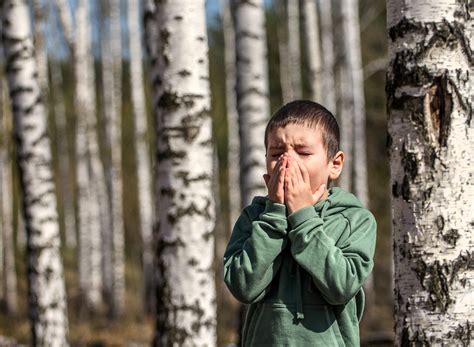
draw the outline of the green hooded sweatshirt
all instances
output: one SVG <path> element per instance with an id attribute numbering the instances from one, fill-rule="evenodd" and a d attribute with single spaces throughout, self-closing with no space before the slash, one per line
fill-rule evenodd
<path id="1" fill-rule="evenodd" d="M 233 295 L 241 302 L 250 304 L 242 333 L 243 346 L 360 346 L 359 326 L 364 304 L 363 282 L 372 270 L 376 236 L 376 222 L 373 216 L 355 196 L 338 188 L 330 188 L 328 197 L 315 205 L 303 208 L 287 216 L 286 205 L 271 202 L 267 197 L 255 197 L 250 206 L 245 208 L 236 223 L 224 256 L 224 280 Z"/>

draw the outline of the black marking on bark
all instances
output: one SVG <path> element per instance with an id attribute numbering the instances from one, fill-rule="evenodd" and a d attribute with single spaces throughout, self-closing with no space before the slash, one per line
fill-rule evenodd
<path id="1" fill-rule="evenodd" d="M 430 112 L 431 120 L 435 134 L 434 134 L 441 146 L 446 146 L 451 122 L 451 115 L 453 107 L 452 98 L 447 89 L 448 79 L 446 75 L 442 75 L 435 78 L 433 83 L 429 89 L 430 99 Z"/>
<path id="2" fill-rule="evenodd" d="M 405 144 L 402 147 L 401 155 L 402 157 L 402 164 L 404 168 L 404 172 L 408 174 L 409 174 L 410 179 L 413 180 L 418 174 L 418 167 L 417 163 L 418 163 L 415 153 L 411 152 L 407 150 Z"/>
<path id="3" fill-rule="evenodd" d="M 157 152 L 157 161 L 159 162 L 168 159 L 182 159 L 186 157 L 187 153 L 187 152 L 183 150 L 181 151 L 175 151 L 171 150 L 169 147 L 164 150 L 160 151 Z"/>
<path id="4" fill-rule="evenodd" d="M 239 98 L 243 98 L 250 95 L 254 95 L 255 94 L 259 96 L 265 97 L 268 95 L 257 88 L 247 88 L 246 90 L 242 91 L 239 90 L 238 92 L 238 96 Z"/>
<path id="5" fill-rule="evenodd" d="M 206 61 L 205 60 L 201 58 L 202 59 L 198 59 L 198 63 L 201 64 L 202 64 Z"/>
<path id="6" fill-rule="evenodd" d="M 464 325 L 458 324 L 458 326 L 452 330 L 447 333 L 447 337 L 450 339 L 458 340 L 461 344 L 463 347 L 467 347 L 471 346 L 472 328 L 470 323 L 467 319 Z"/>
<path id="7" fill-rule="evenodd" d="M 30 87 L 21 86 L 14 89 L 10 92 L 10 95 L 12 98 L 19 94 L 27 93 L 32 93 L 34 89 L 31 87 Z"/>
<path id="8" fill-rule="evenodd" d="M 456 246 L 457 241 L 460 237 L 460 235 L 456 229 L 451 229 L 447 232 L 448 233 L 442 234 L 442 238 L 445 242 L 454 247 Z"/>
<path id="9" fill-rule="evenodd" d="M 249 39 L 256 40 L 260 40 L 260 36 L 257 34 L 247 30 L 241 30 L 236 33 L 236 40 Z"/>
<path id="10" fill-rule="evenodd" d="M 436 224 L 438 228 L 438 230 L 441 234 L 442 232 L 445 224 L 443 216 L 439 215 L 438 215 L 436 219 Z"/>
<path id="11" fill-rule="evenodd" d="M 174 18 L 174 20 L 179 21 L 183 20 L 183 16 L 180 15 L 176 15 Z"/>
<path id="12" fill-rule="evenodd" d="M 398 182 L 395 181 L 392 186 L 392 195 L 394 198 L 398 198 L 400 195 L 400 187 L 398 183 Z"/>
<path id="13" fill-rule="evenodd" d="M 188 265 L 189 265 L 193 267 L 197 265 L 198 264 L 200 263 L 196 260 L 198 259 L 192 258 L 191 257 L 188 261 Z"/>
<path id="14" fill-rule="evenodd" d="M 391 135 L 389 135 L 391 134 L 387 132 L 386 141 L 386 148 L 391 148 L 391 147 L 393 143 L 393 139 Z"/>
<path id="15" fill-rule="evenodd" d="M 176 192 L 176 191 L 170 188 L 161 188 L 160 193 L 161 196 L 168 196 L 172 199 L 175 196 Z"/>
<path id="16" fill-rule="evenodd" d="M 170 137 L 174 137 L 183 138 L 187 143 L 191 143 L 197 136 L 199 134 L 200 128 L 199 126 L 192 125 L 188 124 L 188 125 L 176 127 L 166 127 L 162 128 L 162 131 L 168 133 L 173 133 L 171 134 L 166 135 Z M 171 135 L 174 134 L 176 135 Z"/>
<path id="17" fill-rule="evenodd" d="M 451 263 L 451 268 L 452 266 L 450 280 L 449 279 L 450 286 L 457 278 L 458 280 L 458 273 L 462 270 L 474 270 L 474 259 L 471 252 L 468 251 L 464 254 L 460 253 L 458 257 L 453 261 Z"/>
<path id="18" fill-rule="evenodd" d="M 169 109 L 174 109 L 179 107 L 180 105 L 179 99 L 180 99 L 177 94 L 177 93 L 169 91 L 165 91 L 161 96 L 158 101 L 158 106 L 162 108 Z"/>
<path id="19" fill-rule="evenodd" d="M 180 70 L 178 73 L 179 76 L 183 77 L 183 78 L 188 76 L 192 74 L 191 73 L 189 70 L 183 69 L 184 70 Z"/>
<path id="20" fill-rule="evenodd" d="M 212 180 L 212 178 L 209 174 L 205 173 L 198 176 L 192 177 L 187 177 L 189 176 L 189 172 L 185 171 L 179 171 L 176 173 L 176 177 L 180 178 L 183 182 L 185 186 L 185 187 L 189 187 L 189 185 L 193 182 L 204 181 L 208 181 Z"/>
<path id="21" fill-rule="evenodd" d="M 192 202 L 189 205 L 183 208 L 177 208 L 175 212 L 168 212 L 167 217 L 170 224 L 173 225 L 180 219 L 184 216 L 188 216 L 195 215 L 203 216 L 207 219 L 211 219 L 211 216 L 207 207 L 206 207 L 201 210 Z"/>
<path id="22" fill-rule="evenodd" d="M 198 36 L 197 39 L 197 41 L 202 42 L 206 41 L 205 40 L 205 37 L 203 36 Z"/>
<path id="23" fill-rule="evenodd" d="M 427 302 L 427 309 L 434 311 L 438 310 L 442 313 L 445 313 L 450 305 L 454 302 L 450 297 L 448 276 L 450 268 L 446 263 L 440 264 L 440 262 L 436 261 L 432 264 L 428 265 L 421 256 L 417 256 L 416 268 L 414 269 L 421 285 L 423 289 L 427 291 L 428 295 Z"/>
<path id="24" fill-rule="evenodd" d="M 411 197 L 410 188 L 410 183 L 407 175 L 404 175 L 403 182 L 402 181 L 401 191 L 403 199 L 408 202 L 408 200 L 409 202 Z"/>

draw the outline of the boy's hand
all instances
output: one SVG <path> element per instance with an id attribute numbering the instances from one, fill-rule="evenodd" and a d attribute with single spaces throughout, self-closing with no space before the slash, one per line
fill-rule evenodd
<path id="1" fill-rule="evenodd" d="M 268 174 L 263 175 L 267 187 L 269 198 L 270 200 L 276 203 L 284 204 L 285 202 L 284 182 L 287 163 L 288 158 L 284 155 L 280 156 L 274 169 L 271 176 Z"/>
<path id="2" fill-rule="evenodd" d="M 305 165 L 298 159 L 293 157 L 289 157 L 285 177 L 285 194 L 284 198 L 288 209 L 288 213 L 290 214 L 302 208 L 316 204 L 324 195 L 326 186 L 325 183 L 321 185 L 314 194 L 312 193 L 309 175 Z"/>

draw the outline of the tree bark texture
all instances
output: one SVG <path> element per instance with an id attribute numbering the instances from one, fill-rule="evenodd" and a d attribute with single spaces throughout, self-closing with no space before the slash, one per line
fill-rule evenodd
<path id="1" fill-rule="evenodd" d="M 153 275 L 153 206 L 151 172 L 150 152 L 147 133 L 148 126 L 147 115 L 145 107 L 145 94 L 144 90 L 142 41 L 140 31 L 139 3 L 134 0 L 128 0 L 128 20 L 129 36 L 131 92 L 134 118 L 135 122 L 135 128 L 138 188 L 138 194 L 140 217 L 140 231 L 142 238 L 142 255 L 144 286 L 144 309 L 150 313 L 156 310 Z"/>
<path id="2" fill-rule="evenodd" d="M 208 62 L 208 49 L 205 16 L 204 0 L 183 2 L 157 2 L 154 22 L 159 36 L 158 42 L 149 44 L 149 48 L 156 44 L 157 56 L 151 56 L 154 100 L 157 131 L 157 184 L 160 206 L 155 212 L 159 217 L 156 239 L 157 320 L 155 346 L 216 346 L 216 300 L 213 263 L 215 214 L 212 190 L 213 155 Z M 146 24 L 151 25 L 149 16 Z"/>
<path id="3" fill-rule="evenodd" d="M 308 77 L 310 92 L 310 99 L 319 103 L 323 103 L 322 67 L 320 37 L 319 22 L 317 8 L 315 0 L 302 0 L 302 7 L 303 32 L 304 44 L 304 53 L 306 56 L 306 62 L 308 70 Z"/>
<path id="4" fill-rule="evenodd" d="M 388 102 L 389 122 L 388 142 L 390 154 L 393 220 L 395 272 L 396 328 L 397 345 L 444 345 L 469 346 L 473 345 L 474 271 L 472 253 L 474 214 L 474 168 L 473 87 L 473 54 L 474 26 L 471 6 L 466 3 L 452 0 L 412 2 L 389 0 L 387 4 L 389 43 L 389 61 L 386 86 Z"/>
<path id="5" fill-rule="evenodd" d="M 102 41 L 102 55 L 104 64 L 102 66 L 104 91 L 104 111 L 106 122 L 107 143 L 110 150 L 111 159 L 107 174 L 112 218 L 111 230 L 112 258 L 112 281 L 111 312 L 112 316 L 117 317 L 123 313 L 125 302 L 125 296 L 124 237 L 123 212 L 122 166 L 121 129 L 121 114 L 122 104 L 121 100 L 122 72 L 121 42 L 120 25 L 120 3 L 114 0 L 107 1 L 109 12 L 109 19 L 105 21 L 106 26 L 105 35 Z"/>
<path id="6" fill-rule="evenodd" d="M 51 150 L 47 132 L 46 112 L 42 102 L 40 88 L 37 78 L 37 71 L 32 40 L 27 2 L 18 0 L 12 1 L 1 1 L 3 43 L 6 59 L 6 68 L 11 99 L 12 103 L 19 169 L 23 196 L 23 207 L 27 231 L 28 287 L 28 306 L 32 329 L 32 345 L 47 346 L 68 346 L 67 340 L 68 324 L 63 267 L 60 251 L 60 240 L 53 175 L 51 164 Z"/>
<path id="7" fill-rule="evenodd" d="M 12 169 L 11 146 L 11 125 L 9 119 L 7 119 L 7 114 L 0 115 L 0 174 L 0 208 L 1 206 L 0 215 L 0 238 L 2 238 L 2 242 L 0 242 L 1 251 L 0 262 L 0 278 L 4 281 L 0 285 L 4 294 L 4 300 L 6 312 L 10 315 L 15 316 L 18 312 L 17 283 L 17 278 L 15 264 L 15 247 L 13 231 L 13 184 Z"/>
<path id="8" fill-rule="evenodd" d="M 323 83 L 323 89 L 325 92 L 325 96 L 321 103 L 324 106 L 330 111 L 334 113 L 336 109 L 335 79 L 334 76 L 334 40 L 333 29 L 334 31 L 332 16 L 332 2 L 325 0 L 317 0 L 320 15 L 321 43 L 322 51 Z"/>
<path id="9" fill-rule="evenodd" d="M 290 100 L 301 99 L 302 95 L 301 72 L 300 31 L 299 0 L 287 0 L 287 19 L 288 41 L 288 50 L 286 53 L 289 59 L 289 70 L 290 74 L 292 95 Z"/>
<path id="10" fill-rule="evenodd" d="M 79 273 L 81 294 L 85 301 L 85 309 L 92 311 L 97 311 L 102 302 L 101 247 L 101 226 L 107 226 L 107 230 L 110 229 L 110 221 L 106 223 L 101 218 L 110 211 L 105 184 L 105 179 L 102 165 L 100 161 L 96 127 L 96 111 L 95 78 L 91 48 L 91 33 L 88 14 L 87 0 L 79 0 L 76 9 L 76 32 L 74 52 L 75 58 L 75 75 L 76 79 L 75 104 L 77 114 L 76 131 L 76 159 L 78 203 L 79 213 Z"/>
<path id="11" fill-rule="evenodd" d="M 266 195 L 266 190 L 263 178 L 265 171 L 265 149 L 263 143 L 265 127 L 270 115 L 267 56 L 264 8 L 263 0 L 232 0 L 232 11 L 235 28 L 236 48 L 236 80 L 237 106 L 239 117 L 240 156 L 240 178 L 242 202 L 242 206 L 249 205 L 253 197 L 259 195 Z"/>

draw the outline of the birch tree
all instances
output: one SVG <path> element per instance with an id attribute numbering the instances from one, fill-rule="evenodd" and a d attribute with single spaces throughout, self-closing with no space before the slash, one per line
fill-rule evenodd
<path id="1" fill-rule="evenodd" d="M 240 178 L 242 206 L 246 206 L 250 204 L 252 198 L 257 195 L 266 195 L 266 190 L 263 178 L 265 171 L 265 149 L 263 145 L 263 141 L 266 123 L 270 115 L 270 108 L 268 96 L 269 91 L 265 25 L 264 5 L 262 0 L 232 0 L 232 13 L 235 27 L 236 49 L 236 82 L 237 104 L 239 123 L 240 149 Z"/>
<path id="2" fill-rule="evenodd" d="M 65 242 L 66 246 L 72 248 L 77 245 L 76 226 L 76 220 L 74 202 L 73 186 L 70 181 L 71 162 L 68 138 L 63 134 L 67 133 L 67 122 L 65 100 L 65 88 L 62 70 L 61 69 L 61 62 L 57 59 L 50 59 L 51 77 L 51 85 L 50 87 L 52 98 L 54 119 L 56 127 L 57 138 L 56 139 L 59 162 L 59 172 L 62 195 L 59 198 L 63 207 L 64 221 L 64 228 Z M 54 20 L 52 25 L 55 25 L 54 32 L 52 40 L 57 48 L 61 45 L 60 34 L 60 26 Z M 53 3 L 50 3 L 50 13 L 53 13 Z"/>
<path id="3" fill-rule="evenodd" d="M 322 103 L 329 111 L 336 112 L 335 78 L 334 77 L 334 43 L 332 13 L 332 1 L 322 0 L 317 0 L 318 8 L 320 15 L 321 45 L 322 47 L 323 89 L 325 92 L 325 97 Z"/>
<path id="4" fill-rule="evenodd" d="M 75 93 L 75 105 L 77 114 L 76 133 L 76 158 L 79 229 L 79 281 L 82 295 L 85 301 L 87 310 L 96 311 L 102 302 L 101 253 L 101 227 L 110 227 L 110 220 L 103 222 L 104 214 L 109 212 L 109 207 L 105 183 L 105 179 L 102 165 L 100 161 L 96 127 L 96 112 L 95 79 L 92 54 L 90 44 L 91 31 L 88 18 L 88 8 L 86 0 L 79 0 L 76 9 L 76 28 L 74 45 Z"/>
<path id="5" fill-rule="evenodd" d="M 472 231 L 474 211 L 474 191 L 471 180 L 474 175 L 473 81 L 473 60 L 474 24 L 470 7 L 464 2 L 449 0 L 436 2 L 426 1 L 408 2 L 397 0 L 389 0 L 387 4 L 389 43 L 389 61 L 386 85 L 389 117 L 389 144 L 392 192 L 395 273 L 395 291 L 396 345 L 472 345 L 472 313 L 474 309 L 472 242 Z"/>
<path id="6" fill-rule="evenodd" d="M 299 9 L 299 0 L 286 0 L 287 4 L 287 19 L 288 41 L 288 50 L 286 53 L 289 59 L 289 67 L 292 89 L 292 95 L 291 100 L 297 99 L 301 99 L 302 95 L 301 72 L 301 63 L 300 40 L 300 32 Z"/>
<path id="7" fill-rule="evenodd" d="M 308 78 L 310 90 L 310 99 L 319 103 L 324 103 L 323 100 L 322 67 L 320 38 L 319 23 L 317 8 L 315 0 L 302 0 L 303 35 L 305 46 L 304 52 L 308 69 Z"/>
<path id="8" fill-rule="evenodd" d="M 159 217 L 156 254 L 157 272 L 157 324 L 154 344 L 158 346 L 185 345 L 216 346 L 216 323 L 215 290 L 213 266 L 214 242 L 214 204 L 212 190 L 213 180 L 212 176 L 213 158 L 208 61 L 208 53 L 204 0 L 189 2 L 156 2 L 155 20 L 149 22 L 151 8 L 147 8 L 146 25 L 153 23 L 158 27 L 150 33 L 159 33 L 159 40 L 147 43 L 152 52 L 155 47 L 158 55 L 151 55 L 154 104 L 157 129 L 157 189 L 159 193 L 160 207 L 156 212 Z"/>
<path id="9" fill-rule="evenodd" d="M 40 88 L 36 78 L 37 72 L 30 26 L 30 21 L 27 4 L 21 0 L 5 1 L 0 1 L 2 20 L 2 35 L 7 64 L 6 68 L 13 112 L 19 169 L 22 188 L 25 220 L 27 229 L 28 285 L 28 303 L 33 345 L 66 346 L 68 326 L 65 289 L 62 260 L 60 254 L 60 239 L 52 170 L 51 165 L 51 151 L 47 131 L 46 113 L 40 97 Z"/>
<path id="10" fill-rule="evenodd" d="M 125 292 L 124 243 L 122 178 L 121 137 L 121 97 L 122 71 L 120 17 L 120 3 L 116 1 L 106 1 L 106 7 L 109 11 L 109 18 L 105 21 L 106 25 L 105 36 L 101 39 L 102 53 L 102 70 L 104 101 L 104 112 L 106 125 L 107 141 L 110 150 L 111 160 L 107 175 L 107 180 L 109 189 L 111 210 L 111 233 L 105 233 L 105 237 L 112 237 L 110 242 L 112 247 L 112 275 L 111 312 L 114 317 L 121 315 L 124 308 Z"/>
<path id="11" fill-rule="evenodd" d="M 0 114 L 0 123 L 1 127 L 0 134 L 0 185 L 0 205 L 1 209 L 0 211 L 1 235 L 2 241 L 0 244 L 2 257 L 0 257 L 0 267 L 2 267 L 2 271 L 0 271 L 0 277 L 3 281 L 2 286 L 2 291 L 4 294 L 4 300 L 6 312 L 11 315 L 16 315 L 18 311 L 17 284 L 17 279 L 15 265 L 15 248 L 13 230 L 13 213 L 12 209 L 13 203 L 13 188 L 11 150 L 11 126 L 8 118 L 9 113 Z M 3 78 L 0 82 L 3 85 Z M 3 88 L 1 88 L 1 93 L 3 93 Z"/>
<path id="12" fill-rule="evenodd" d="M 135 129 L 135 133 L 136 143 L 135 152 L 137 163 L 138 193 L 140 220 L 140 231 L 142 239 L 142 256 L 144 287 L 144 309 L 150 313 L 155 309 L 155 299 L 153 275 L 153 201 L 152 196 L 151 165 L 149 155 L 150 151 L 147 139 L 147 131 L 148 127 L 147 114 L 145 108 L 145 94 L 143 84 L 143 62 L 142 43 L 140 31 L 140 11 L 138 2 L 134 0 L 128 0 L 128 22 L 130 58 L 130 78 L 131 92 Z"/>

